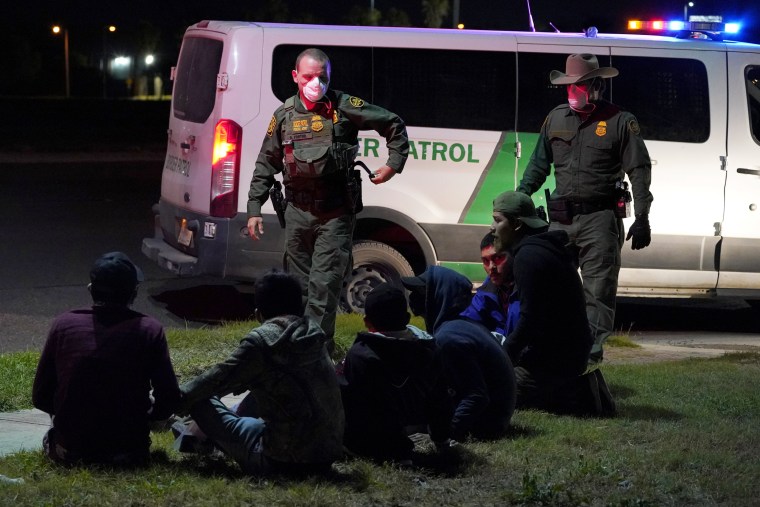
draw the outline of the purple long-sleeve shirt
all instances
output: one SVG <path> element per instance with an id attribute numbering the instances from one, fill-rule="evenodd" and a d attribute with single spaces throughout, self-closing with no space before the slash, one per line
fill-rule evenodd
<path id="1" fill-rule="evenodd" d="M 32 393 L 34 406 L 52 415 L 56 436 L 56 442 L 74 455 L 84 458 L 97 458 L 127 452 L 147 450 L 150 444 L 148 421 L 169 417 L 179 400 L 180 392 L 171 362 L 164 332 L 160 323 L 154 319 L 124 307 L 94 307 L 66 312 L 54 320 L 38 365 Z"/>

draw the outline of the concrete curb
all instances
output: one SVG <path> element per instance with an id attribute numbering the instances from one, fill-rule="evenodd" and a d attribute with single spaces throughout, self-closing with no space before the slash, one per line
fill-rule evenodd
<path id="1" fill-rule="evenodd" d="M 50 418 L 48 414 L 36 409 L 30 409 L 13 412 L 0 413 L 0 457 L 22 451 L 35 451 L 41 449 L 43 437 L 50 425 Z M 245 394 L 224 396 L 222 400 L 226 405 L 231 406 L 241 401 Z"/>

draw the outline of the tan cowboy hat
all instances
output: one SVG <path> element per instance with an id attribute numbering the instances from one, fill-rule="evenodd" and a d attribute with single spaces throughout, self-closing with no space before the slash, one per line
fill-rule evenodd
<path id="1" fill-rule="evenodd" d="M 550 76 L 550 81 L 552 84 L 563 85 L 576 83 L 597 77 L 610 78 L 617 76 L 619 74 L 618 70 L 612 67 L 600 67 L 596 56 L 591 54 L 572 54 L 567 57 L 566 64 L 566 74 L 556 70 L 551 71 Z"/>

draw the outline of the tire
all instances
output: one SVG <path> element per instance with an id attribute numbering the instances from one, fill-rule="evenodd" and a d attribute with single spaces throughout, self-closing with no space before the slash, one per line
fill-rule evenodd
<path id="1" fill-rule="evenodd" d="M 376 286 L 385 282 L 401 287 L 401 277 L 414 275 L 412 268 L 406 259 L 395 249 L 383 243 L 371 241 L 358 241 L 354 243 L 352 251 L 353 265 L 351 272 L 345 277 L 341 294 L 340 307 L 344 312 L 364 313 L 364 302 L 367 294 Z"/>

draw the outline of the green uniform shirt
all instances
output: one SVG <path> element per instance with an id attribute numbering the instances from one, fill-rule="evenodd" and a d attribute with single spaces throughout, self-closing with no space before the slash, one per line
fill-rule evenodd
<path id="1" fill-rule="evenodd" d="M 398 173 L 402 172 L 409 152 L 408 136 L 403 122 L 399 116 L 383 108 L 368 103 L 361 99 L 336 90 L 329 90 L 324 98 L 331 101 L 338 116 L 333 125 L 335 142 L 356 145 L 358 141 L 358 131 L 363 130 L 374 130 L 385 138 L 389 154 L 386 164 Z M 247 207 L 248 217 L 261 216 L 261 208 L 269 196 L 268 192 L 274 181 L 275 175 L 283 170 L 282 124 L 287 114 L 283 105 L 275 111 L 266 133 L 256 164 L 250 187 Z M 300 98 L 296 97 L 295 108 L 298 112 L 307 112 Z"/>
<path id="2" fill-rule="evenodd" d="M 616 182 L 621 180 L 625 171 L 631 182 L 636 215 L 648 214 L 653 197 L 649 189 L 651 181 L 651 162 L 636 119 L 633 115 L 606 101 L 601 101 L 585 122 L 566 104 L 561 105 L 550 112 L 542 126 L 538 142 L 517 190 L 531 195 L 542 186 L 550 172 L 552 162 L 555 169 L 556 188 L 552 196 L 580 202 L 607 203 L 614 199 Z"/>

